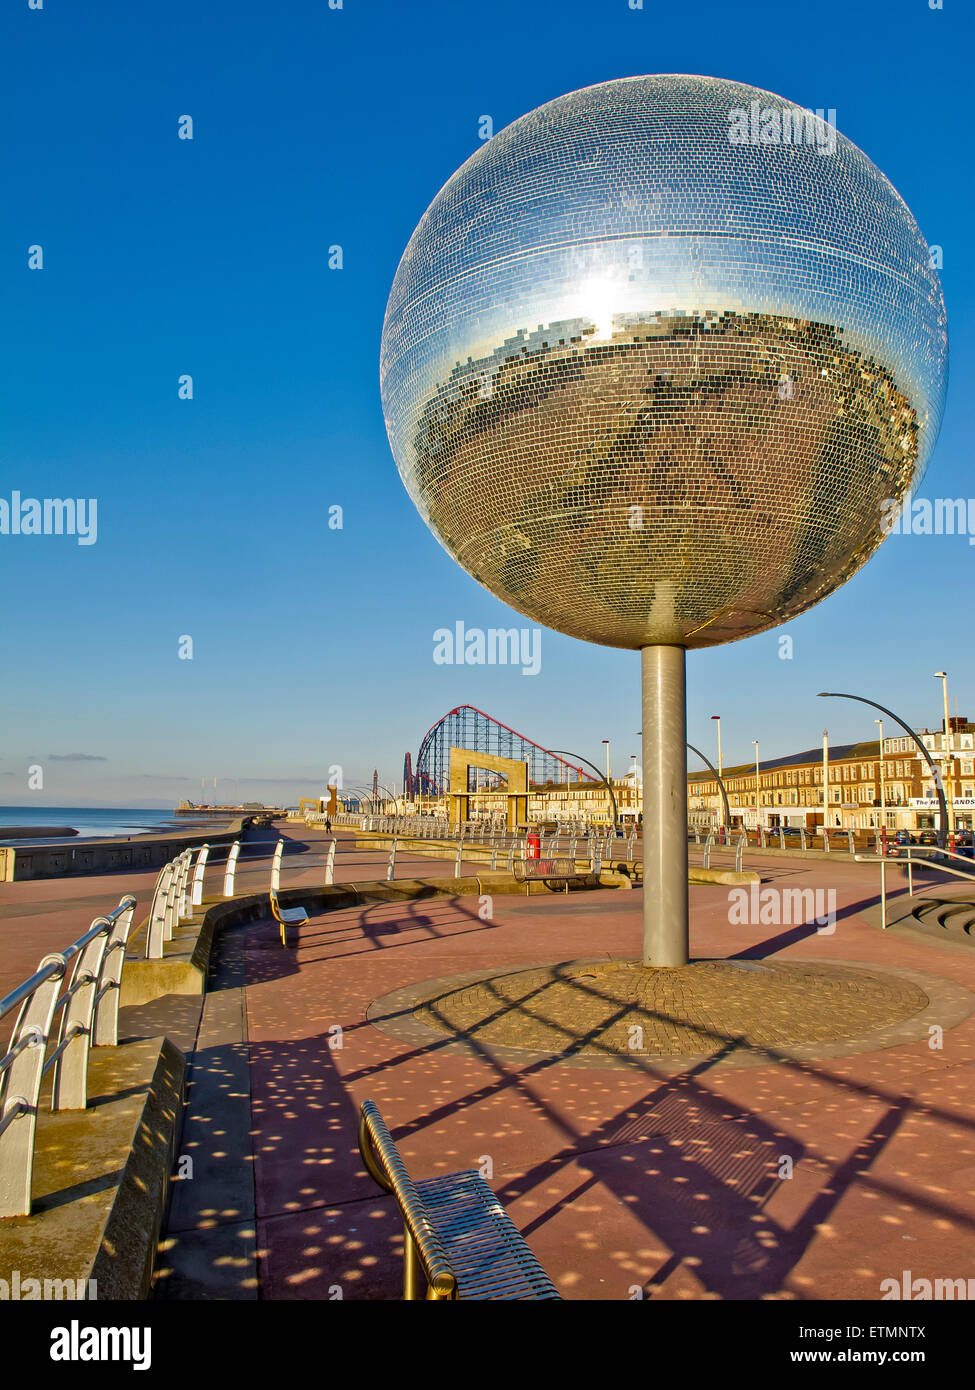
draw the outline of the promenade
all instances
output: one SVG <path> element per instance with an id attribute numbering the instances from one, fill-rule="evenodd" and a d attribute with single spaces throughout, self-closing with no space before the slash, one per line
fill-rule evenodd
<path id="1" fill-rule="evenodd" d="M 357 1106 L 369 1096 L 380 1105 L 411 1171 L 422 1177 L 479 1166 L 566 1298 L 878 1299 L 883 1278 L 971 1276 L 975 1202 L 971 1176 L 975 1137 L 975 954 L 869 925 L 861 914 L 876 897 L 876 871 L 849 864 L 762 864 L 763 881 L 834 888 L 837 898 L 836 932 L 729 926 L 727 888 L 692 886 L 692 953 L 750 963 L 799 960 L 881 966 L 925 980 L 933 1014 L 947 1022 L 941 1051 L 925 1036 L 874 1049 L 823 1045 L 819 1059 L 741 1058 L 729 1039 L 706 1061 L 560 1057 L 454 1039 L 417 1023 L 412 1006 L 426 982 L 558 961 L 635 958 L 640 946 L 640 892 L 586 892 L 548 898 L 495 897 L 485 921 L 474 898 L 354 907 L 314 918 L 299 932 L 297 950 L 283 951 L 271 922 L 249 924 L 225 933 L 194 1059 L 182 1153 L 194 1158 L 194 1179 L 176 1183 L 158 1282 L 158 1297 L 395 1298 L 401 1290 L 401 1232 L 397 1213 L 362 1170 L 356 1146 Z M 397 873 L 418 872 L 405 858 Z"/>
<path id="2" fill-rule="evenodd" d="M 878 1299 L 884 1279 L 974 1277 L 975 952 L 912 932 L 875 929 L 878 871 L 840 859 L 801 861 L 748 854 L 765 887 L 833 890 L 836 927 L 731 925 L 727 886 L 691 886 L 691 950 L 695 959 L 719 961 L 680 1004 L 691 1026 L 681 1029 L 662 1008 L 641 1055 L 613 1045 L 612 972 L 641 954 L 641 891 L 575 891 L 569 895 L 437 898 L 359 905 L 312 917 L 285 951 L 270 919 L 221 930 L 205 997 L 167 997 L 121 1011 L 120 1034 L 128 1038 L 168 1034 L 190 1061 L 183 1134 L 157 1269 L 157 1299 L 397 1299 L 402 1289 L 402 1230 L 392 1199 L 381 1195 L 362 1169 L 356 1144 L 357 1108 L 366 1097 L 377 1101 L 412 1173 L 420 1177 L 479 1167 L 566 1299 Z M 155 875 L 125 875 L 6 884 L 0 905 L 0 991 L 7 989 L 129 891 L 138 897 L 137 922 L 146 914 Z M 285 837 L 306 849 L 285 856 L 286 888 L 321 885 L 326 838 L 320 829 L 282 826 Z M 829 966 L 823 997 L 766 1007 L 762 981 L 801 963 L 812 988 Z M 336 883 L 384 879 L 385 853 L 356 850 L 350 832 L 339 830 Z M 400 853 L 395 877 L 450 878 L 455 861 Z M 268 846 L 242 859 L 238 892 L 267 892 Z M 761 1030 L 762 1048 L 744 1048 L 725 1020 L 731 991 L 746 1023 Z M 818 1041 L 796 1048 L 789 1032 L 803 1008 L 815 1010 Z M 566 1007 L 562 962 L 583 962 Z M 903 875 L 894 869 L 888 888 L 899 893 Z"/>

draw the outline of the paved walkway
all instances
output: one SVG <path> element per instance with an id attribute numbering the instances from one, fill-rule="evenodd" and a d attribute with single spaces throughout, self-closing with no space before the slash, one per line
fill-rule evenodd
<path id="1" fill-rule="evenodd" d="M 203 1002 L 172 999 L 124 1012 L 128 1035 L 169 1030 L 194 1055 L 182 1155 L 193 1159 L 193 1178 L 177 1182 L 162 1259 L 161 1297 L 394 1299 L 399 1295 L 401 1234 L 395 1213 L 361 1169 L 355 1143 L 357 1106 L 367 1095 L 378 1101 L 412 1170 L 421 1176 L 480 1166 L 566 1298 L 879 1298 L 881 1279 L 975 1277 L 975 1070 L 975 953 L 902 933 L 880 934 L 860 916 L 877 895 L 876 869 L 846 863 L 767 860 L 761 866 L 766 883 L 836 891 L 837 930 L 729 924 L 728 888 L 692 887 L 692 950 L 697 957 L 866 965 L 924 982 L 945 1031 L 940 1050 L 925 1036 L 851 1055 L 824 1046 L 813 1058 L 781 1055 L 741 1065 L 732 1041 L 709 1057 L 604 1064 L 439 1037 L 388 997 L 459 976 L 574 960 L 635 958 L 640 952 L 640 892 L 603 892 L 545 898 L 443 899 L 359 907 L 316 917 L 302 929 L 297 950 L 282 952 L 271 922 L 248 924 L 224 933 L 212 990 Z M 62 945 L 128 890 L 147 904 L 152 875 L 4 884 L 0 892 L 0 990 L 25 975 L 45 951 Z M 382 877 L 383 854 L 355 857 L 345 841 L 336 876 L 340 882 Z M 322 882 L 322 835 L 301 831 L 308 866 L 285 873 L 284 885 Z M 399 859 L 396 876 L 450 875 L 452 863 Z M 254 876 L 255 887 L 266 883 L 266 862 Z"/>
<path id="2" fill-rule="evenodd" d="M 301 930 L 298 950 L 283 953 L 268 922 L 243 927 L 224 946 L 235 953 L 236 1024 L 197 1055 L 198 1101 L 187 1125 L 184 1150 L 224 1176 L 226 1202 L 184 1183 L 168 1244 L 170 1296 L 200 1296 L 208 1284 L 220 1297 L 396 1299 L 400 1280 L 400 1230 L 390 1199 L 380 1197 L 360 1166 L 355 1142 L 357 1106 L 367 1096 L 379 1103 L 412 1171 L 422 1176 L 480 1166 L 564 1295 L 570 1298 L 879 1298 L 884 1277 L 975 1277 L 973 1158 L 975 1151 L 975 1013 L 975 959 L 974 953 L 872 929 L 858 914 L 875 897 L 875 872 L 852 865 L 780 865 L 768 870 L 775 881 L 836 890 L 836 933 L 729 925 L 727 888 L 692 888 L 692 949 L 697 956 L 870 964 L 928 979 L 933 999 L 946 998 L 944 1047 L 934 1051 L 927 1037 L 854 1055 L 736 1065 L 732 1056 L 600 1068 L 542 1054 L 502 1052 L 427 1034 L 407 1042 L 398 1034 L 412 1010 L 375 1006 L 395 991 L 466 973 L 575 959 L 636 957 L 640 948 L 639 892 L 582 893 L 548 899 L 495 897 L 486 921 L 475 899 L 375 905 L 318 916 Z M 235 1148 L 227 1145 L 227 1090 L 234 1092 Z"/>

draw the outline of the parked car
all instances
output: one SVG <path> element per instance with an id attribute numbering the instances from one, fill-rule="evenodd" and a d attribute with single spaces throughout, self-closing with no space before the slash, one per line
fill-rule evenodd
<path id="1" fill-rule="evenodd" d="M 929 846 L 938 846 L 938 834 L 933 830 L 927 829 L 919 832 L 916 842 L 920 845 Z"/>

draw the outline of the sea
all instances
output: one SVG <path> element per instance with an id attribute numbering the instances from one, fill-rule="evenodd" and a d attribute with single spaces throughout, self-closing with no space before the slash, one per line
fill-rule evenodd
<path id="1" fill-rule="evenodd" d="M 70 827 L 78 830 L 78 836 L 70 837 L 71 844 L 82 838 L 127 836 L 168 830 L 177 825 L 182 829 L 188 829 L 197 824 L 192 817 L 174 818 L 173 812 L 154 808 L 68 807 L 30 806 L 0 806 L 0 844 L 16 844 L 17 840 L 3 839 L 2 830 L 6 827 Z M 43 837 L 38 837 L 37 843 L 44 842 Z"/>

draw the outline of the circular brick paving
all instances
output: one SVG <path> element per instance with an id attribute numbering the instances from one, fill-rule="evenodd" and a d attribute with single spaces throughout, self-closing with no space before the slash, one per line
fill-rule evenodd
<path id="1" fill-rule="evenodd" d="M 571 1053 L 652 1054 L 656 1056 L 696 1056 L 734 1044 L 762 1048 L 856 1037 L 917 1014 L 927 1007 L 930 999 L 918 985 L 891 974 L 811 962 L 736 962 L 699 961 L 680 969 L 647 968 L 630 961 L 581 962 L 521 970 L 438 992 L 413 1010 L 418 1021 L 432 1028 L 486 1044 Z"/>

